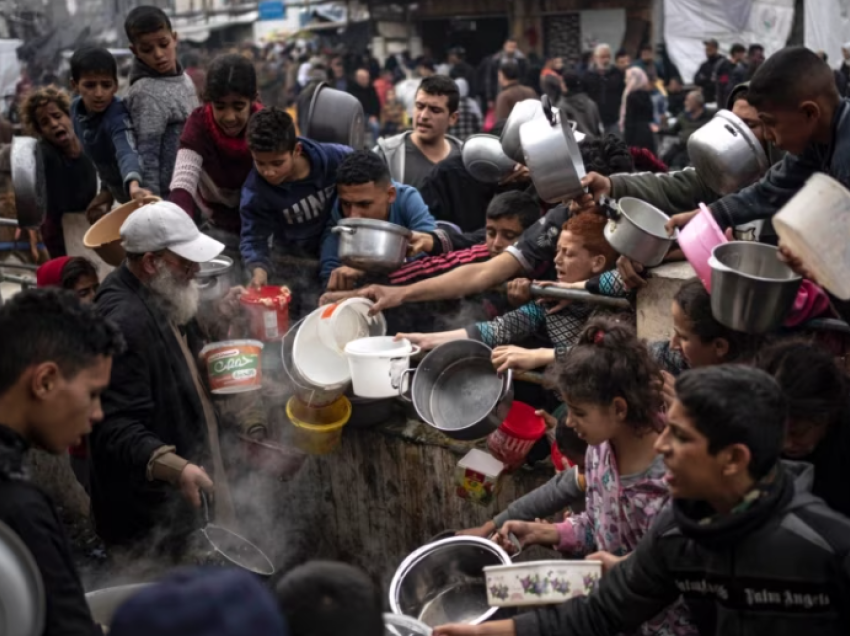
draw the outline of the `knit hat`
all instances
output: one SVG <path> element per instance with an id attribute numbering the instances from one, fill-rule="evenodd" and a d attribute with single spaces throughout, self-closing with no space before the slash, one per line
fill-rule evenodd
<path id="1" fill-rule="evenodd" d="M 61 286 L 62 277 L 62 273 L 66 265 L 71 258 L 67 256 L 55 258 L 39 266 L 36 272 L 36 277 L 37 287 L 56 287 Z"/>
<path id="2" fill-rule="evenodd" d="M 193 569 L 178 572 L 147 588 L 132 597 L 116 611 L 109 636 L 288 636 L 288 630 L 285 621 L 272 595 L 256 577 L 242 570 Z"/>

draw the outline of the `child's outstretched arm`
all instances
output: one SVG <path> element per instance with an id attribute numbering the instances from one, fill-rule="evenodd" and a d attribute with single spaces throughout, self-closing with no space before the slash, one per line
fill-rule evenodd
<path id="1" fill-rule="evenodd" d="M 124 102 L 115 101 L 110 108 L 108 122 L 110 135 L 115 151 L 115 158 L 117 162 L 125 191 L 133 198 L 149 194 L 143 189 L 142 170 L 136 143 L 135 133 L 132 120 Z"/>

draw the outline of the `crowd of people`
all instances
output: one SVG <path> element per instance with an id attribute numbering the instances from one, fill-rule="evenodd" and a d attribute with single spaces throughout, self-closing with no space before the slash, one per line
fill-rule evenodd
<path id="1" fill-rule="evenodd" d="M 55 86 L 35 88 L 21 102 L 22 120 L 42 147 L 48 192 L 43 237 L 52 259 L 39 267 L 37 289 L 20 292 L 0 309 L 0 519 L 23 538 L 41 573 L 47 597 L 45 634 L 97 634 L 54 502 L 27 477 L 26 452 L 32 445 L 58 455 L 70 451 L 76 476 L 89 494 L 96 531 L 113 558 L 155 554 L 163 563 L 178 564 L 196 527 L 202 496 L 213 495 L 218 523 L 236 528 L 241 515 L 224 462 L 229 428 L 258 441 L 270 434 L 256 394 L 215 398 L 197 361 L 200 348 L 237 330 L 241 286 L 287 285 L 293 321 L 322 304 L 356 296 L 369 297 L 394 333 L 427 350 L 461 338 L 486 343 L 498 372 L 547 370 L 552 383 L 523 397 L 546 416 L 558 449 L 573 465 L 468 534 L 491 537 L 512 552 L 515 544 L 552 546 L 568 557 L 600 560 L 605 574 L 588 596 L 487 624 L 437 626 L 436 636 L 554 636 L 560 634 L 797 634 L 806 630 L 837 636 L 850 630 L 850 491 L 843 486 L 843 461 L 850 451 L 850 383 L 833 350 L 806 333 L 753 336 L 724 327 L 712 315 L 710 294 L 697 277 L 682 283 L 671 303 L 671 339 L 647 344 L 636 336 L 634 313 L 609 310 L 606 303 L 533 300 L 531 283 L 632 301 L 647 278 L 642 266 L 618 254 L 606 240 L 602 197 L 636 196 L 670 214 L 669 231 L 686 226 L 704 202 L 722 229 L 740 239 L 778 244 L 770 219 L 816 171 L 848 184 L 849 104 L 822 55 L 793 46 L 764 59 L 763 47 L 734 45 L 726 58 L 710 39 L 692 91 L 645 46 L 636 60 L 602 43 L 575 68 L 554 57 L 537 65 L 510 40 L 475 70 L 455 48 L 443 69 L 429 59 L 391 58 L 382 70 L 369 56 L 310 55 L 275 72 L 237 52 L 185 67 L 177 59 L 177 35 L 162 10 L 144 5 L 129 12 L 124 25 L 134 58 L 123 99 L 116 60 L 104 48 L 83 46 L 71 56 L 71 94 Z M 180 571 L 145 589 L 117 611 L 110 634 L 378 636 L 384 632 L 381 596 L 365 574 L 343 564 L 310 562 L 264 587 L 242 571 Z M 497 134 L 517 102 L 545 95 L 586 135 L 580 146 L 587 194 L 552 206 L 539 200 L 526 167 L 519 164 L 498 183 L 480 183 L 463 166 L 464 139 L 484 129 Z M 726 105 L 751 128 L 773 164 L 758 183 L 727 196 L 712 190 L 698 170 L 669 171 L 655 156 L 657 134 L 674 114 L 680 143 L 710 118 L 710 103 Z M 351 218 L 387 221 L 410 230 L 409 259 L 395 272 L 376 274 L 341 264 L 335 224 Z M 119 230 L 127 259 L 101 282 L 88 259 L 67 255 L 61 217 L 84 210 L 91 223 L 126 201 L 145 202 Z M 300 135 L 304 102 L 322 81 L 359 99 L 375 149 L 319 142 Z M 818 315 L 850 318 L 850 307 L 818 287 L 806 264 L 782 245 L 783 258 L 807 277 L 808 302 L 785 320 L 792 327 Z M 202 302 L 196 280 L 200 266 L 223 253 L 234 259 L 236 284 L 222 298 Z M 567 509 L 569 514 L 553 524 L 539 521 Z"/>

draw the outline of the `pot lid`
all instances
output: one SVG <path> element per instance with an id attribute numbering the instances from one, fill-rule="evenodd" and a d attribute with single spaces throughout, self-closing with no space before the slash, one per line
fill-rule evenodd
<path id="1" fill-rule="evenodd" d="M 352 228 L 359 228 L 381 230 L 401 235 L 409 238 L 413 233 L 408 229 L 399 225 L 379 220 L 358 218 L 347 218 L 339 221 L 338 224 Z"/>

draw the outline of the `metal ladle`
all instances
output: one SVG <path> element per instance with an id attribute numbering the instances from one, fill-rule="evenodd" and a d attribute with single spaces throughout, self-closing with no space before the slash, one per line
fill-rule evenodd
<path id="1" fill-rule="evenodd" d="M 263 577 L 271 577 L 275 572 L 275 567 L 267 556 L 255 545 L 243 537 L 227 529 L 210 522 L 208 495 L 202 490 L 200 494 L 203 506 L 205 525 L 201 532 L 215 551 L 232 564 L 243 569 Z"/>

